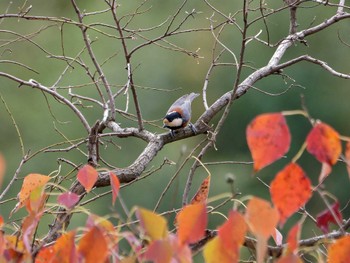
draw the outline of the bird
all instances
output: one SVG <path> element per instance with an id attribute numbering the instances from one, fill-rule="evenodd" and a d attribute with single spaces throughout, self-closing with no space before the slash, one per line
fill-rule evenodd
<path id="1" fill-rule="evenodd" d="M 163 128 L 167 128 L 170 129 L 170 132 L 173 138 L 174 134 L 174 130 L 175 130 L 186 127 L 188 124 L 193 132 L 193 133 L 197 133 L 194 127 L 190 122 L 191 116 L 191 104 L 194 99 L 200 95 L 200 94 L 192 92 L 193 93 L 183 95 L 183 96 L 176 100 L 170 107 L 165 116 L 163 120 Z"/>

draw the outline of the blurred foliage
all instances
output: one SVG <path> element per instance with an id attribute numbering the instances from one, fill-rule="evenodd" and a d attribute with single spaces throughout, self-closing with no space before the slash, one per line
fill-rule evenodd
<path id="1" fill-rule="evenodd" d="M 245 138 L 245 127 L 255 116 L 262 113 L 298 109 L 302 106 L 301 96 L 312 117 L 330 124 L 341 134 L 346 136 L 350 135 L 350 124 L 348 120 L 350 90 L 348 81 L 334 77 L 319 66 L 304 62 L 284 70 L 285 78 L 278 75 L 261 80 L 241 98 L 234 102 L 229 116 L 216 142 L 216 150 L 211 151 L 204 157 L 204 162 L 228 160 L 233 161 L 251 161 Z M 214 39 L 210 31 L 173 36 L 168 40 L 190 51 L 200 50 L 198 59 L 181 52 L 175 52 L 151 45 L 136 52 L 133 58 L 135 80 L 144 118 L 160 126 L 161 119 L 171 103 L 181 95 L 192 91 L 201 92 L 206 73 L 211 62 Z M 88 136 L 81 124 L 68 108 L 50 97 L 27 87 L 19 87 L 16 83 L 0 77 L 0 91 L 19 127 L 26 151 L 34 153 L 44 147 L 66 140 L 61 134 L 72 140 Z M 62 55 L 62 46 L 66 56 L 74 57 L 84 48 L 80 30 L 75 26 L 12 18 L 2 20 L 0 26 L 0 39 L 2 44 L 17 37 L 5 30 L 28 36 L 34 32 L 43 31 L 30 38 L 51 54 Z M 149 170 L 159 167 L 166 157 L 177 165 L 166 165 L 152 176 L 121 190 L 121 197 L 129 209 L 135 205 L 152 209 L 169 180 L 193 147 L 203 139 L 202 135 L 167 145 L 157 156 Z M 8 45 L 0 46 L 1 59 L 17 61 L 29 66 L 40 74 L 12 64 L 0 63 L 0 71 L 7 72 L 26 80 L 33 79 L 47 86 L 53 85 L 67 66 L 66 62 L 52 58 L 33 43 L 18 41 Z M 345 73 L 350 72 L 350 56 L 349 47 L 340 43 L 338 37 L 350 44 L 350 30 L 349 21 L 339 23 L 324 31 L 307 38 L 307 45 L 297 43 L 288 51 L 284 60 L 303 54 L 308 54 L 324 60 L 335 69 Z M 231 187 L 226 180 L 227 174 L 234 174 L 234 189 L 243 196 L 254 195 L 269 199 L 268 189 L 252 173 L 251 165 L 230 165 L 207 166 L 212 175 L 211 197 L 230 191 Z M 105 36 L 96 31 L 88 31 L 90 39 L 94 41 L 93 48 L 100 63 L 106 60 L 103 69 L 111 84 L 121 87 L 127 80 L 123 51 L 119 40 Z M 74 180 L 76 172 L 66 164 L 58 165 L 57 158 L 65 158 L 78 165 L 86 163 L 86 158 L 80 151 L 53 153 L 40 153 L 24 165 L 20 173 L 21 178 L 31 172 L 49 174 L 60 168 L 61 177 L 69 174 L 70 181 Z M 32 5 L 29 15 L 64 17 L 77 20 L 74 10 L 67 1 L 57 0 L 45 1 L 41 0 L 18 1 L 0 1 L 0 13 L 17 13 L 22 6 Z M 22 157 L 18 136 L 9 115 L 1 103 L 0 146 L 8 164 L 7 174 L 3 186 L 7 185 L 14 173 Z M 259 172 L 256 176 L 268 184 L 274 176 L 299 150 L 311 126 L 307 120 L 299 116 L 286 117 L 292 133 L 292 147 L 285 158 Z M 133 138 L 123 139 L 112 138 L 114 145 L 105 142 L 103 156 L 108 163 L 119 167 L 128 166 L 143 149 L 145 143 Z M 128 27 L 133 29 L 154 27 L 167 19 L 180 6 L 180 1 L 154 1 L 146 2 L 142 10 L 151 9 L 136 17 Z M 261 30 L 260 38 L 267 39 L 267 25 L 270 42 L 274 44 L 289 32 L 289 10 L 285 10 L 266 19 L 266 26 L 259 21 L 248 30 L 248 35 L 255 35 Z M 233 87 L 235 72 L 233 67 L 218 67 L 210 77 L 208 92 L 209 104 Z M 348 177 L 344 163 L 338 163 L 325 183 L 325 188 L 338 197 L 343 208 L 349 200 Z M 325 7 L 311 2 L 300 9 L 298 14 L 300 29 L 316 24 L 335 12 L 335 8 Z M 209 27 L 213 12 L 204 1 L 189 1 L 184 8 L 190 13 L 194 8 L 198 13 L 188 19 L 182 28 Z M 181 206 L 182 192 L 192 160 L 191 159 L 166 195 L 158 211 L 167 211 Z M 253 40 L 247 47 L 245 61 L 250 67 L 257 68 L 267 63 L 275 50 Z M 117 211 L 123 218 L 127 217 L 119 205 L 111 207 L 111 199 L 109 195 L 86 205 L 91 212 L 101 215 Z M 68 70 L 59 84 L 60 88 L 89 83 L 89 79 L 81 68 L 77 66 Z M 220 36 L 221 42 L 238 55 L 242 36 L 233 25 L 228 25 Z M 299 161 L 316 186 L 321 166 L 315 159 L 305 152 Z M 240 9 L 241 1 L 212 1 L 218 9 L 228 14 Z M 107 9 L 104 1 L 82 1 L 77 1 L 81 10 L 88 12 Z M 142 2 L 123 0 L 117 9 L 121 16 L 130 13 Z M 88 107 L 83 110 L 91 125 L 104 114 L 100 108 Z M 308 211 L 313 215 L 324 209 L 324 205 L 316 194 L 307 205 Z M 85 22 L 113 23 L 112 18 L 108 12 L 86 18 Z M 195 193 L 197 187 L 207 175 L 204 169 L 199 168 L 196 174 L 191 193 Z M 98 98 L 94 86 L 90 88 L 74 88 L 73 92 Z M 198 98 L 193 104 L 193 119 L 198 118 L 205 109 Z M 123 127 L 130 126 L 137 127 L 137 123 L 117 114 L 117 120 Z M 136 36 L 126 40 L 129 50 L 145 41 Z M 1 204 L 1 213 L 6 217 L 16 201 Z M 22 180 L 14 184 L 6 198 L 17 196 Z M 81 226 L 84 215 L 73 216 L 71 228 Z M 222 215 L 211 216 L 210 224 L 213 228 L 223 221 Z M 164 27 L 144 33 L 150 39 L 160 35 Z M 268 6 L 274 8 L 283 6 L 282 1 L 265 1 Z M 118 108 L 125 109 L 125 96 L 117 99 Z M 221 61 L 233 63 L 232 55 L 226 52 Z M 165 132 L 162 128 L 146 125 L 147 129 L 159 133 Z M 296 85 L 281 95 L 272 96 L 259 91 L 280 94 L 292 84 Z M 313 227 L 304 231 L 305 237 L 318 231 Z M 103 29 L 107 33 L 117 37 L 116 29 Z M 92 69 L 92 64 L 85 51 L 82 56 Z M 253 71 L 249 68 L 244 68 L 242 79 Z M 102 193 L 107 189 L 98 189 L 86 198 Z M 286 231 L 299 216 L 295 216 L 285 226 Z M 41 233 L 47 232 L 47 224 L 40 224 Z M 259 16 L 260 12 L 253 12 L 248 19 Z M 220 210 L 225 214 L 230 205 L 226 205 Z M 349 218 L 350 212 L 348 208 L 342 213 Z M 212 19 L 219 21 L 223 19 L 216 14 Z M 135 113 L 132 102 L 129 113 Z M 51 222 L 52 217 L 47 215 L 47 223 Z M 85 144 L 79 148 L 85 153 Z M 14 219 L 22 217 L 19 211 Z M 260 1 L 253 1 L 256 8 Z M 239 14 L 236 23 L 241 24 Z M 180 17 L 185 17 L 183 10 Z"/>

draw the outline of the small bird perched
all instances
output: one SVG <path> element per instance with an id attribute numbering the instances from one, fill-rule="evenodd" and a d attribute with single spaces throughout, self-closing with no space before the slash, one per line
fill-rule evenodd
<path id="1" fill-rule="evenodd" d="M 173 132 L 178 129 L 186 127 L 189 123 L 193 132 L 195 133 L 195 130 L 193 126 L 190 122 L 191 116 L 191 104 L 194 99 L 200 95 L 200 94 L 191 92 L 193 93 L 184 95 L 178 99 L 172 104 L 163 120 L 163 127 L 165 128 L 169 128 L 171 131 L 171 135 L 174 136 Z"/>

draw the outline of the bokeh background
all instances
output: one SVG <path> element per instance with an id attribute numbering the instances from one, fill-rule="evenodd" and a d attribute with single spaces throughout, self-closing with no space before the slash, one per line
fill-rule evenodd
<path id="1" fill-rule="evenodd" d="M 285 77 L 278 75 L 259 80 L 255 87 L 233 104 L 230 114 L 217 139 L 216 147 L 205 156 L 204 162 L 225 161 L 251 161 L 245 137 L 246 126 L 257 115 L 261 113 L 300 109 L 302 104 L 301 95 L 311 116 L 333 126 L 341 135 L 350 136 L 349 109 L 350 88 L 349 81 L 334 77 L 319 66 L 304 62 L 284 70 Z M 174 35 L 167 40 L 189 51 L 198 51 L 199 58 L 151 45 L 136 51 L 132 58 L 135 82 L 144 119 L 160 126 L 162 118 L 171 103 L 183 94 L 191 92 L 201 93 L 206 73 L 211 63 L 214 39 L 210 31 Z M 68 65 L 65 61 L 55 59 L 50 55 L 63 55 L 62 44 L 66 56 L 74 57 L 84 48 L 80 30 L 75 26 L 67 24 L 11 18 L 0 20 L 0 70 L 26 80 L 33 79 L 47 86 L 53 85 Z M 81 124 L 67 107 L 39 91 L 16 83 L 5 78 L 0 78 L 0 92 L 18 126 L 24 145 L 25 152 L 35 153 L 43 148 L 66 140 L 62 135 L 71 140 L 87 137 Z M 209 197 L 231 192 L 231 186 L 227 182 L 227 176 L 234 176 L 234 190 L 241 193 L 240 197 L 255 195 L 269 200 L 269 190 L 256 177 L 269 184 L 279 170 L 293 158 L 300 148 L 311 126 L 307 119 L 301 116 L 291 116 L 287 118 L 292 134 L 292 144 L 287 156 L 253 176 L 251 165 L 207 165 L 213 178 Z M 165 157 L 177 165 L 164 165 L 162 169 L 145 179 L 121 190 L 121 197 L 130 211 L 135 205 L 153 209 L 167 183 L 194 146 L 204 139 L 204 134 L 167 145 L 147 169 L 151 170 L 161 166 Z M 305 53 L 325 61 L 337 71 L 350 73 L 350 21 L 342 21 L 325 30 L 307 38 L 307 45 L 298 42 L 286 52 L 284 61 Z M 92 46 L 99 62 L 103 64 L 104 73 L 116 91 L 127 81 L 125 61 L 120 40 L 102 34 L 96 30 L 88 30 L 89 36 L 94 42 Z M 86 158 L 79 150 L 69 152 L 39 153 L 22 167 L 18 177 L 22 178 L 29 173 L 38 173 L 55 176 L 68 176 L 64 186 L 68 187 L 76 174 L 72 167 L 56 160 L 64 158 L 78 165 L 86 163 Z M 0 103 L 0 148 L 7 161 L 7 172 L 1 190 L 9 183 L 21 160 L 22 152 L 18 135 L 4 104 Z M 69 1 L 54 0 L 48 1 L 40 0 L 18 1 L 0 1 L 0 13 L 14 14 L 32 5 L 29 15 L 70 18 L 76 21 L 76 15 Z M 132 138 L 123 139 L 111 138 L 101 147 L 104 160 L 117 167 L 125 167 L 132 163 L 145 146 L 145 142 Z M 150 10 L 136 17 L 127 27 L 133 29 L 156 27 L 176 12 L 182 1 L 155 1 L 147 1 L 141 10 Z M 210 28 L 210 16 L 216 25 L 224 19 L 217 13 L 212 17 L 214 11 L 203 1 L 188 1 L 175 20 L 173 28 L 194 8 L 198 13 L 188 18 L 181 29 Z M 349 180 L 344 163 L 338 163 L 323 186 L 339 199 L 344 217 L 349 218 Z M 67 95 L 69 86 L 74 86 L 74 93 L 98 98 L 94 87 L 86 84 L 91 82 L 82 68 L 75 64 L 63 76 L 58 85 L 61 93 Z M 208 100 L 209 104 L 232 88 L 235 78 L 234 67 L 217 67 L 211 75 L 208 90 Z M 321 22 L 335 13 L 336 8 L 310 3 L 304 4 L 298 13 L 299 30 Z M 181 207 L 182 193 L 192 159 L 185 166 L 161 202 L 158 213 Z M 289 9 L 280 12 L 266 18 L 271 43 L 276 43 L 289 32 Z M 257 68 L 265 65 L 275 50 L 253 40 L 247 45 L 245 61 L 250 67 Z M 8 219 L 9 213 L 16 203 L 13 199 L 20 189 L 22 180 L 17 180 L 0 205 L 0 212 L 7 222 L 19 223 L 26 212 L 21 210 Z M 111 206 L 111 196 L 108 195 L 86 205 L 90 212 L 100 215 L 115 214 L 125 220 L 126 216 L 119 203 Z M 219 39 L 238 56 L 242 37 L 234 25 L 227 25 Z M 312 156 L 305 152 L 298 161 L 316 186 L 321 166 Z M 242 1 L 212 1 L 214 6 L 226 14 L 234 14 L 241 9 Z M 82 110 L 91 125 L 102 117 L 102 109 L 86 102 Z M 92 12 L 108 9 L 104 1 L 77 1 L 81 10 Z M 314 215 L 325 209 L 325 205 L 316 193 L 306 207 L 310 214 Z M 119 1 L 118 16 L 130 14 L 142 1 Z M 95 23 L 114 24 L 110 13 L 102 13 L 87 17 L 84 23 Z M 267 40 L 266 26 L 260 21 L 250 27 L 248 36 L 256 35 L 261 29 L 260 39 Z M 208 173 L 200 167 L 196 172 L 191 197 Z M 200 98 L 193 103 L 193 119 L 198 118 L 205 109 Z M 84 212 L 73 217 L 70 228 L 84 225 L 87 216 Z M 302 236 L 309 237 L 321 232 L 308 220 Z M 137 122 L 117 114 L 117 120 L 124 127 L 137 126 Z M 161 35 L 166 30 L 164 26 L 142 34 L 150 39 Z M 146 41 L 137 36 L 126 40 L 129 50 Z M 223 215 L 213 214 L 210 218 L 210 226 L 214 227 L 224 221 Z M 49 215 L 40 226 L 39 236 L 45 234 L 53 217 Z M 281 231 L 284 235 L 301 215 L 294 215 Z M 267 8 L 278 8 L 283 6 L 282 1 L 265 1 Z M 116 30 L 96 25 L 95 28 L 117 37 Z M 21 62 L 39 73 L 5 62 L 7 60 Z M 234 63 L 232 55 L 225 51 L 220 62 Z M 281 96 L 273 96 L 262 93 L 258 89 L 274 94 L 284 92 L 292 83 L 296 85 Z M 167 131 L 147 123 L 146 128 L 153 132 L 162 133 Z M 117 108 L 125 109 L 125 95 L 117 98 Z M 85 50 L 81 57 L 92 71 L 93 66 Z M 98 189 L 87 196 L 86 200 L 109 189 Z M 229 203 L 219 210 L 225 215 L 233 203 Z M 253 71 L 249 68 L 244 68 L 242 79 Z M 260 16 L 260 12 L 250 12 L 249 19 Z M 34 42 L 20 40 L 20 35 L 25 35 Z M 131 99 L 129 113 L 136 113 Z M 242 26 L 241 15 L 237 14 L 236 22 Z M 259 1 L 252 1 L 252 7 L 259 7 Z M 86 152 L 84 143 L 79 149 Z M 169 214 L 169 223 L 175 215 Z M 211 203 L 216 206 L 222 199 Z M 55 203 L 55 196 L 50 201 Z"/>

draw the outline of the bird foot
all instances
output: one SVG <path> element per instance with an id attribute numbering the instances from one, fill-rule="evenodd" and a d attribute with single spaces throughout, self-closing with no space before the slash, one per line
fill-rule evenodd
<path id="1" fill-rule="evenodd" d="M 189 123 L 189 126 L 194 134 L 196 135 L 197 134 L 197 130 L 192 123 Z"/>

